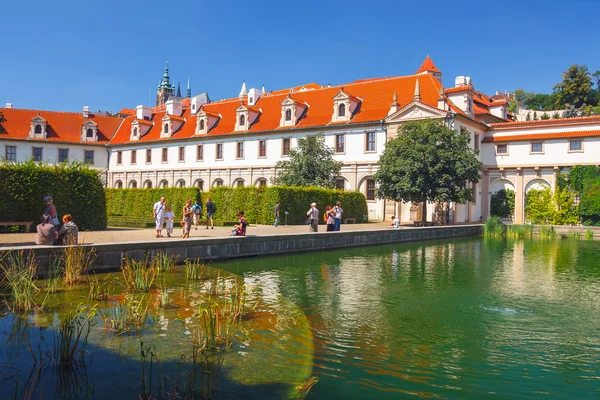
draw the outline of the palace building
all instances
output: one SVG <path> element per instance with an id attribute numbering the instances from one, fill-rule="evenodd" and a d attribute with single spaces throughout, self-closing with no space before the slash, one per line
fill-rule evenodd
<path id="1" fill-rule="evenodd" d="M 192 97 L 188 79 L 187 97 L 183 98 L 169 79 L 168 65 L 158 87 L 155 107 L 139 105 L 134 109 L 122 109 L 118 117 L 95 115 L 86 109 L 81 113 L 24 110 L 10 107 L 0 109 L 6 120 L 0 127 L 0 134 L 6 161 L 20 161 L 30 158 L 38 161 L 55 162 L 78 159 L 105 171 L 107 187 L 121 188 L 178 187 L 196 186 L 204 190 L 217 186 L 269 186 L 277 162 L 287 157 L 299 138 L 324 132 L 327 144 L 335 149 L 335 158 L 344 164 L 338 182 L 339 189 L 363 191 L 367 199 L 369 219 L 383 220 L 397 214 L 404 223 L 420 219 L 420 206 L 376 199 L 374 176 L 386 142 L 397 134 L 398 128 L 408 121 L 430 118 L 439 120 L 455 130 L 467 132 L 484 165 L 481 182 L 473 185 L 474 199 L 471 203 L 428 206 L 428 218 L 458 223 L 478 221 L 488 216 L 490 195 L 503 188 L 510 188 L 516 191 L 515 223 L 524 223 L 524 196 L 528 189 L 545 186 L 554 188 L 558 171 L 580 164 L 600 164 L 600 116 L 516 123 L 508 110 L 510 97 L 502 95 L 488 96 L 476 90 L 469 76 L 457 76 L 452 87 L 444 87 L 442 73 L 428 56 L 419 69 L 412 75 L 358 80 L 337 86 L 312 83 L 282 90 L 267 92 L 264 87 L 248 89 L 244 81 L 238 97 L 212 102 L 206 93 Z"/>

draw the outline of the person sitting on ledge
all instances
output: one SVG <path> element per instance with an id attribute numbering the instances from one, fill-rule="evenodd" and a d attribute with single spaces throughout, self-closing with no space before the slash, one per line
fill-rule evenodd
<path id="1" fill-rule="evenodd" d="M 239 219 L 239 224 L 236 224 L 231 232 L 231 236 L 246 236 L 247 221 L 246 220 L 244 216 L 244 211 L 239 211 L 237 215 Z"/>
<path id="2" fill-rule="evenodd" d="M 51 219 L 50 215 L 44 214 L 41 218 L 41 223 L 37 225 L 37 235 L 35 243 L 38 245 L 54 245 L 57 238 L 57 233 L 55 227 L 50 223 Z"/>
<path id="3" fill-rule="evenodd" d="M 391 219 L 392 221 L 389 227 L 392 228 L 396 229 L 400 227 L 400 220 L 396 216 L 392 216 Z"/>
<path id="4" fill-rule="evenodd" d="M 67 214 L 62 217 L 63 224 L 58 233 L 59 243 L 65 245 L 72 245 L 78 243 L 78 228 L 76 224 L 72 220 L 72 216 L 69 214 Z"/>

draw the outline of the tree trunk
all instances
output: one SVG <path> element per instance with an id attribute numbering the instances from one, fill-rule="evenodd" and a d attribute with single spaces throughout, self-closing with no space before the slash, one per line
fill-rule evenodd
<path id="1" fill-rule="evenodd" d="M 427 200 L 424 200 L 422 203 L 422 221 L 424 226 L 427 220 Z"/>

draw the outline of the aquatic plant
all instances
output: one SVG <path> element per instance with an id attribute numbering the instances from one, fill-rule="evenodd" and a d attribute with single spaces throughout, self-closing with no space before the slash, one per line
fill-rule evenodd
<path id="1" fill-rule="evenodd" d="M 125 299 L 125 303 L 118 302 L 118 305 L 107 310 L 100 310 L 99 313 L 100 317 L 103 321 L 105 329 L 119 333 L 124 333 L 134 331 L 139 332 L 146 326 L 148 318 L 148 303 L 144 297 L 137 301 L 129 297 Z"/>
<path id="2" fill-rule="evenodd" d="M 513 224 L 508 226 L 506 234 L 508 238 L 515 239 L 527 238 L 531 238 L 533 233 L 533 225 L 517 225 Z"/>
<path id="3" fill-rule="evenodd" d="M 64 271 L 64 278 L 67 285 L 77 284 L 85 281 L 84 275 L 85 276 L 90 268 L 93 267 L 96 257 L 95 250 L 92 248 L 88 250 L 88 248 L 84 246 L 68 246 L 63 248 L 62 256 L 62 260 Z"/>
<path id="4" fill-rule="evenodd" d="M 125 258 L 121 267 L 122 275 L 127 288 L 145 291 L 149 291 L 154 286 L 154 281 L 158 273 L 158 266 L 153 262 L 148 263 L 147 260 L 141 261 L 134 260 L 129 258 Z"/>
<path id="5" fill-rule="evenodd" d="M 496 216 L 492 216 L 485 221 L 484 226 L 484 237 L 499 237 L 503 236 L 503 224 L 501 218 Z"/>
<path id="6" fill-rule="evenodd" d="M 544 239 L 552 239 L 556 237 L 556 233 L 555 229 L 551 226 L 544 225 L 540 225 L 538 229 L 538 237 Z"/>
<path id="7" fill-rule="evenodd" d="M 111 293 L 113 278 L 112 274 L 109 274 L 102 279 L 97 276 L 89 278 L 88 283 L 89 287 L 88 298 L 95 300 L 104 300 L 108 299 Z"/>
<path id="8" fill-rule="evenodd" d="M 155 346 L 144 346 L 144 342 L 140 340 L 140 354 L 142 375 L 141 380 L 141 393 L 139 397 L 140 400 L 149 400 L 153 399 L 152 392 L 153 367 L 154 363 L 158 364 L 159 362 Z"/>
<path id="9" fill-rule="evenodd" d="M 594 240 L 594 231 L 590 229 L 587 229 L 585 232 L 585 239 L 588 240 Z"/>
<path id="10" fill-rule="evenodd" d="M 150 265 L 155 267 L 159 273 L 168 272 L 173 272 L 175 268 L 177 257 L 173 256 L 173 258 L 166 253 L 162 252 L 158 252 L 150 261 Z"/>
<path id="11" fill-rule="evenodd" d="M 305 380 L 303 384 L 296 387 L 296 390 L 298 390 L 298 395 L 297 393 L 296 399 L 305 399 L 312 388 L 319 380 L 318 378 L 313 376 Z"/>
<path id="12" fill-rule="evenodd" d="M 70 367 L 76 364 L 83 365 L 88 339 L 92 326 L 95 325 L 94 319 L 96 314 L 96 309 L 85 310 L 80 307 L 76 310 L 71 311 L 60 322 L 57 329 L 53 327 L 54 335 L 54 340 L 53 359 L 56 365 L 62 367 Z"/>
<path id="13" fill-rule="evenodd" d="M 14 311 L 28 311 L 37 307 L 35 301 L 35 297 L 40 291 L 36 284 L 38 264 L 33 251 L 26 252 L 22 250 L 17 252 L 4 253 L 0 255 L 0 271 L 2 275 L 0 282 L 0 287 L 3 293 L 7 307 Z"/>
<path id="14" fill-rule="evenodd" d="M 197 260 L 191 261 L 187 259 L 185 261 L 185 274 L 187 279 L 192 280 L 201 280 L 206 273 L 206 267 L 201 261 Z"/>

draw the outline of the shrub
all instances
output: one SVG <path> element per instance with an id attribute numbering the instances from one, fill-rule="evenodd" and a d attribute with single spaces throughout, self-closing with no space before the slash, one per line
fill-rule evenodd
<path id="1" fill-rule="evenodd" d="M 106 208 L 108 215 L 115 216 L 138 217 L 146 217 L 152 220 L 153 214 L 153 206 L 162 196 L 166 197 L 167 202 L 167 206 L 172 206 L 174 212 L 177 217 L 181 217 L 181 210 L 185 204 L 185 202 L 189 197 L 193 201 L 197 199 L 201 201 L 199 188 L 167 188 L 165 189 L 153 188 L 151 189 L 106 189 Z"/>
<path id="2" fill-rule="evenodd" d="M 42 199 L 46 196 L 52 196 L 57 209 L 59 220 L 65 214 L 70 213 L 80 230 L 97 229 L 106 229 L 106 206 L 104 188 L 98 171 L 78 163 L 53 165 L 52 166 L 29 161 L 22 163 L 0 163 L 0 180 L 2 187 L 0 194 L 0 221 L 33 221 L 33 226 L 37 225 L 44 210 Z"/>
<path id="3" fill-rule="evenodd" d="M 502 189 L 497 192 L 491 195 L 490 202 L 490 212 L 492 216 L 505 217 L 513 215 L 514 211 L 515 203 L 515 191 L 510 189 Z"/>
<path id="4" fill-rule="evenodd" d="M 600 179 L 595 179 L 586 183 L 581 194 L 579 208 L 579 214 L 587 224 L 596 224 L 600 223 Z"/>
<path id="5" fill-rule="evenodd" d="M 492 216 L 485 221 L 484 228 L 484 236 L 489 237 L 501 237 L 503 234 L 503 224 L 501 219 L 497 216 Z"/>

